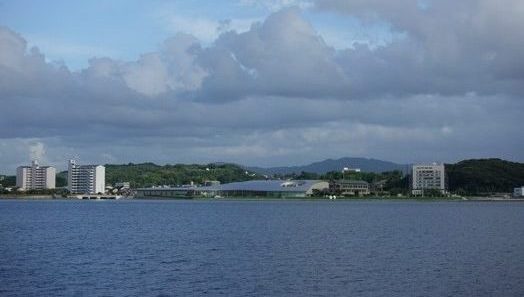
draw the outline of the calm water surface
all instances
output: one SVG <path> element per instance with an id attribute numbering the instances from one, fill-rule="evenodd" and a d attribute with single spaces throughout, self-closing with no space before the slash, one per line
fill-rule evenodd
<path id="1" fill-rule="evenodd" d="M 0 202 L 0 296 L 306 296 L 524 296 L 524 203 L 402 202 L 370 201 L 350 202 L 304 201 L 4 201 Z"/>

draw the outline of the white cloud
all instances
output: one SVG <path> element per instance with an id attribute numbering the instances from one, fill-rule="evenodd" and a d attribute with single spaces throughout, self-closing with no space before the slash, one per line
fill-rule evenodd
<path id="1" fill-rule="evenodd" d="M 158 54 L 148 54 L 141 56 L 138 62 L 127 64 L 124 68 L 124 73 L 123 78 L 127 85 L 132 89 L 149 96 L 154 96 L 166 92 L 168 88 L 167 82 L 168 78 L 168 73 L 165 65 Z"/>
<path id="2" fill-rule="evenodd" d="M 154 52 L 141 55 L 137 61 L 131 62 L 125 62 L 115 61 L 108 58 L 94 59 L 90 59 L 90 67 L 83 72 L 88 76 L 96 78 L 109 78 L 118 81 L 122 81 L 131 89 L 147 96 L 152 97 L 169 92 L 181 92 L 194 90 L 199 88 L 207 73 L 195 63 L 196 56 L 200 49 L 200 44 L 195 38 L 189 35 L 179 33 L 173 37 L 166 40 L 158 52 Z"/>

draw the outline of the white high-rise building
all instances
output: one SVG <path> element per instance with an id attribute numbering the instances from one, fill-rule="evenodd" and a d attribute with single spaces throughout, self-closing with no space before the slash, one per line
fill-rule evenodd
<path id="1" fill-rule="evenodd" d="M 68 188 L 70 193 L 89 194 L 96 194 L 105 192 L 105 167 L 101 165 L 77 165 L 74 160 L 70 160 L 68 168 Z"/>
<path id="2" fill-rule="evenodd" d="M 445 193 L 445 169 L 443 164 L 438 164 L 434 163 L 430 165 L 413 165 L 412 172 L 412 194 L 417 195 L 423 195 L 425 190 L 438 190 L 442 193 Z"/>
<path id="3" fill-rule="evenodd" d="M 48 166 L 39 166 L 37 161 L 33 160 L 31 166 L 21 166 L 17 168 L 16 184 L 20 189 L 25 190 L 48 189 L 55 189 L 56 170 L 54 167 Z"/>

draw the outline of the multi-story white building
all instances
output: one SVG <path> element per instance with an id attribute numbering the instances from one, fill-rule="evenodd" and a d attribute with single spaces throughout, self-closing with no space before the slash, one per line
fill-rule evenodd
<path id="1" fill-rule="evenodd" d="M 87 194 L 96 194 L 105 192 L 105 167 L 101 165 L 77 165 L 74 160 L 70 160 L 68 168 L 68 188 L 70 193 Z"/>
<path id="2" fill-rule="evenodd" d="M 438 190 L 442 193 L 445 193 L 445 169 L 443 164 L 438 164 L 434 163 L 430 165 L 413 165 L 412 170 L 412 195 L 423 195 L 425 190 Z"/>
<path id="3" fill-rule="evenodd" d="M 48 166 L 39 166 L 37 161 L 33 160 L 31 166 L 21 166 L 17 168 L 16 184 L 20 189 L 25 190 L 48 189 L 55 189 L 56 170 L 54 167 Z"/>

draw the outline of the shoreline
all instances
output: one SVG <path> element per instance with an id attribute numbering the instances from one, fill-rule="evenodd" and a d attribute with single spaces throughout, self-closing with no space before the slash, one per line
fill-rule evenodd
<path id="1" fill-rule="evenodd" d="M 204 201 L 328 201 L 332 202 L 343 201 L 406 201 L 429 202 L 524 202 L 524 198 L 511 198 L 489 197 L 474 197 L 452 198 L 431 197 L 425 198 L 418 198 L 408 197 L 404 198 L 394 197 L 363 197 L 330 199 L 321 197 L 305 198 L 275 198 L 253 197 L 236 197 L 214 198 L 190 197 L 178 197 L 174 198 L 164 197 L 159 197 L 157 198 L 134 198 L 118 199 L 121 200 L 136 200 L 143 201 L 152 200 L 163 201 L 168 200 L 179 201 L 183 200 Z M 72 201 L 83 200 L 71 197 L 56 197 L 52 195 L 0 195 L 0 200 L 53 200 Z"/>
<path id="2" fill-rule="evenodd" d="M 69 198 L 59 197 L 55 197 L 52 195 L 0 195 L 0 200 L 8 200 L 6 199 L 13 200 L 54 200 L 67 199 Z"/>

